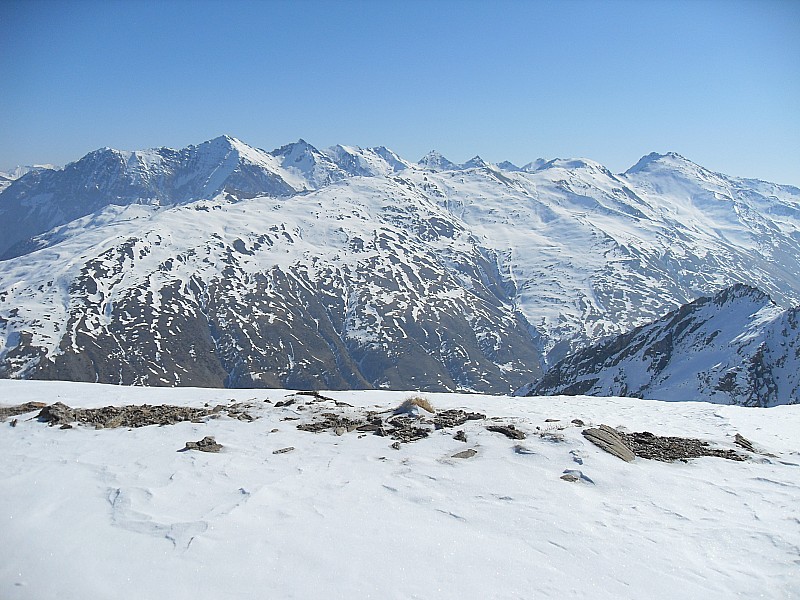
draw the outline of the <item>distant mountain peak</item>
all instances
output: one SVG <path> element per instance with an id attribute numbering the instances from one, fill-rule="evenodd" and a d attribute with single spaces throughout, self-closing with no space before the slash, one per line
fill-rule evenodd
<path id="1" fill-rule="evenodd" d="M 537 158 L 537 159 L 524 165 L 520 170 L 527 172 L 532 172 L 536 171 L 540 169 L 547 164 L 547 160 L 543 158 Z"/>
<path id="2" fill-rule="evenodd" d="M 479 168 L 486 168 L 490 166 L 487 162 L 482 159 L 478 154 L 460 166 L 464 169 Z"/>
<path id="3" fill-rule="evenodd" d="M 522 169 L 511 161 L 502 161 L 496 165 L 502 170 L 509 171 L 521 171 Z"/>
<path id="4" fill-rule="evenodd" d="M 458 168 L 458 165 L 457 165 L 446 158 L 439 152 L 435 150 L 431 150 L 417 162 L 419 165 L 430 170 L 439 171 L 453 170 Z"/>
<path id="5" fill-rule="evenodd" d="M 651 152 L 643 157 L 633 166 L 624 173 L 627 174 L 634 174 L 643 171 L 649 171 L 658 168 L 671 168 L 671 169 L 689 166 L 696 169 L 700 167 L 690 160 L 675 152 L 668 152 L 663 154 L 655 152 Z"/>

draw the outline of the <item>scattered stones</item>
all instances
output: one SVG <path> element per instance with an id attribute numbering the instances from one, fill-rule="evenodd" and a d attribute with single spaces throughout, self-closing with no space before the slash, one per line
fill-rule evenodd
<path id="1" fill-rule="evenodd" d="M 467 443 L 467 438 L 465 432 L 462 430 L 458 430 L 454 436 L 453 435 L 453 439 Z"/>
<path id="2" fill-rule="evenodd" d="M 576 482 L 580 481 L 580 477 L 574 474 L 570 473 L 566 473 L 562 475 L 561 474 L 560 479 L 570 482 Z"/>
<path id="3" fill-rule="evenodd" d="M 587 429 L 582 432 L 583 436 L 600 448 L 627 462 L 631 462 L 635 459 L 635 455 L 625 443 L 625 441 L 621 434 L 615 429 L 606 425 L 600 425 L 600 427 Z"/>
<path id="4" fill-rule="evenodd" d="M 356 429 L 361 432 L 372 432 L 376 433 L 382 432 L 380 435 L 385 435 L 385 432 L 383 432 L 383 426 L 379 423 L 368 423 L 363 425 L 358 426 Z"/>
<path id="5" fill-rule="evenodd" d="M 438 413 L 433 420 L 436 430 L 458 426 L 463 424 L 469 420 L 481 420 L 486 418 L 486 415 L 480 413 L 468 412 L 458 409 L 451 409 Z"/>
<path id="6" fill-rule="evenodd" d="M 65 429 L 71 429 L 74 427 L 70 424 L 66 423 L 60 426 L 60 429 L 64 430 Z"/>
<path id="7" fill-rule="evenodd" d="M 430 430 L 421 427 L 411 426 L 401 428 L 397 428 L 390 432 L 390 436 L 394 439 L 406 443 L 416 441 L 428 437 L 430 433 Z"/>
<path id="8" fill-rule="evenodd" d="M 194 442 L 190 441 L 185 444 L 183 451 L 194 450 L 205 452 L 216 453 L 220 451 L 223 447 L 221 444 L 217 443 L 213 436 L 206 436 L 201 440 Z"/>
<path id="9" fill-rule="evenodd" d="M 514 452 L 517 454 L 527 455 L 531 455 L 535 454 L 535 452 L 524 446 L 520 444 L 518 444 L 513 447 Z"/>
<path id="10" fill-rule="evenodd" d="M 291 446 L 280 449 L 275 450 L 271 453 L 274 455 L 283 454 L 288 453 L 295 450 L 295 448 Z"/>
<path id="11" fill-rule="evenodd" d="M 512 424 L 508 425 L 490 425 L 486 427 L 487 430 L 500 433 L 511 439 L 526 439 L 526 434 L 518 429 Z"/>
<path id="12" fill-rule="evenodd" d="M 546 441 L 553 443 L 561 443 L 565 441 L 564 435 L 560 433 L 546 431 L 539 434 L 540 438 Z"/>
<path id="13" fill-rule="evenodd" d="M 473 457 L 477 454 L 477 450 L 471 448 L 455 453 L 451 458 L 465 459 Z"/>
<path id="14" fill-rule="evenodd" d="M 391 444 L 391 448 L 395 449 L 396 450 L 400 450 L 401 446 L 400 442 L 398 441 L 395 442 Z"/>
<path id="15" fill-rule="evenodd" d="M 571 424 L 572 424 L 578 427 L 582 427 L 586 424 L 580 419 L 575 419 L 571 420 Z"/>
<path id="16" fill-rule="evenodd" d="M 363 421 L 354 420 L 347 417 L 338 415 L 330 412 L 326 412 L 321 414 L 322 419 L 309 423 L 305 423 L 297 425 L 297 429 L 314 433 L 318 433 L 328 430 L 332 430 L 338 435 L 342 435 L 347 432 L 355 430 L 360 426 L 364 425 Z M 337 432 L 342 428 L 342 433 Z"/>
<path id="17" fill-rule="evenodd" d="M 756 451 L 751 441 L 746 438 L 737 432 L 735 435 L 734 442 L 737 445 L 750 452 L 755 453 Z"/>

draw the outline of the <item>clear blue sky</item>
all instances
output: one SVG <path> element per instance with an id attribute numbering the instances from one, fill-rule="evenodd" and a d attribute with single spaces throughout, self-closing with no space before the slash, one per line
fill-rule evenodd
<path id="1" fill-rule="evenodd" d="M 0 5 L 0 170 L 31 162 L 65 164 L 100 146 L 135 149 L 159 146 L 181 147 L 227 133 L 267 150 L 302 137 L 319 148 L 334 144 L 385 145 L 414 161 L 434 147 L 457 163 L 478 154 L 492 161 L 510 160 L 520 165 L 539 157 L 589 157 L 621 172 L 647 152 L 675 151 L 709 168 L 726 173 L 800 185 L 800 0 L 597 1 L 515 2 L 498 0 L 226 2 L 1 0 Z"/>

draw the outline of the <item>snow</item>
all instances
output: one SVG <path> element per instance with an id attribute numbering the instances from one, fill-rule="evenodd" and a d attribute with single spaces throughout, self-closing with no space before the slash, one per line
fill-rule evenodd
<path id="1" fill-rule="evenodd" d="M 265 407 L 251 424 L 229 418 L 132 430 L 52 429 L 23 414 L 15 428 L 0 423 L 0 597 L 10 600 L 50 598 L 430 598 L 791 598 L 800 596 L 800 525 L 795 512 L 800 499 L 799 406 L 754 409 L 699 403 L 580 397 L 527 398 L 426 394 L 435 409 L 458 408 L 479 411 L 529 433 L 521 443 L 485 430 L 483 421 L 466 422 L 467 445 L 453 439 L 451 430 L 394 450 L 385 437 L 300 432 L 286 417 L 304 417 L 295 407 L 273 408 L 291 392 L 278 390 L 149 389 L 55 382 L 0 381 L 0 397 L 5 404 L 38 401 L 86 407 L 140 403 L 197 406 L 251 400 Z M 666 435 L 696 436 L 729 448 L 737 431 L 774 456 L 755 455 L 743 463 L 709 457 L 671 464 L 642 460 L 627 464 L 589 444 L 574 426 L 556 429 L 574 419 Z M 394 408 L 411 392 L 328 392 L 331 397 L 358 407 Z M 209 434 L 225 447 L 219 455 L 176 450 Z M 450 458 L 466 447 L 478 450 L 470 459 Z M 563 442 L 539 436 L 536 429 L 563 435 Z M 559 479 L 567 471 L 582 479 L 574 484 Z M 295 451 L 272 454 L 291 445 Z"/>

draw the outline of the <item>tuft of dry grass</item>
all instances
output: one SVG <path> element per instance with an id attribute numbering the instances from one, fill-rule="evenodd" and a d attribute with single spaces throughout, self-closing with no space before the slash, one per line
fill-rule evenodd
<path id="1" fill-rule="evenodd" d="M 416 396 L 407 399 L 394 410 L 394 414 L 400 414 L 413 412 L 415 407 L 420 408 L 434 415 L 436 411 L 433 407 L 428 399 Z"/>

